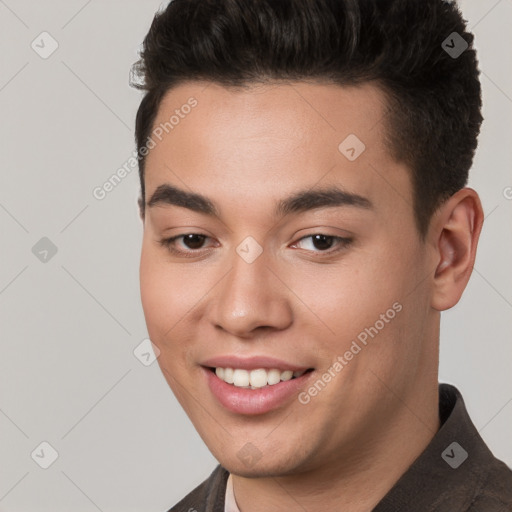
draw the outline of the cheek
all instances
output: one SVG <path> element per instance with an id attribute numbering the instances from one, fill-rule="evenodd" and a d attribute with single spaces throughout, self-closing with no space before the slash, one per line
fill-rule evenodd
<path id="1" fill-rule="evenodd" d="M 365 352 L 375 363 L 376 367 L 387 373 L 400 372 L 399 366 L 413 362 L 421 350 L 421 341 L 425 335 L 424 330 L 428 312 L 428 303 L 429 289 L 425 259 L 420 247 L 404 246 L 397 240 L 395 245 L 366 260 L 365 269 L 353 278 L 358 280 L 358 289 L 351 301 L 345 301 L 347 308 L 351 309 L 355 329 L 351 329 L 352 337 L 366 341 Z"/>
<path id="2" fill-rule="evenodd" d="M 417 284 L 417 269 L 408 262 L 414 261 L 412 254 L 403 254 L 397 249 L 387 251 L 370 251 L 366 254 L 359 254 L 358 262 L 349 266 L 328 280 L 328 290 L 324 295 L 325 302 L 322 309 L 326 314 L 326 321 L 339 336 L 340 345 L 337 350 L 346 350 L 345 345 L 356 339 L 373 340 L 372 336 L 383 341 L 388 338 L 387 350 L 392 350 L 393 340 L 408 313 L 405 308 L 410 309 L 410 302 L 416 300 L 411 292 Z"/>
<path id="3" fill-rule="evenodd" d="M 140 266 L 140 282 L 141 300 L 148 333 L 151 340 L 160 351 L 157 361 L 166 380 L 183 407 L 185 397 L 181 396 L 181 390 L 186 379 L 187 356 L 188 348 L 185 323 L 179 321 L 186 315 L 186 309 L 178 291 L 183 285 L 174 269 L 150 248 L 145 247 L 142 252 Z"/>
<path id="4" fill-rule="evenodd" d="M 183 302 L 180 298 L 180 294 L 175 292 L 183 285 L 176 276 L 176 272 L 170 265 L 165 263 L 160 255 L 156 254 L 156 250 L 145 244 L 142 250 L 140 265 L 140 285 L 141 301 L 148 330 L 151 340 L 160 347 L 167 334 L 182 314 Z"/>
<path id="5" fill-rule="evenodd" d="M 151 340 L 161 351 L 159 362 L 169 368 L 190 363 L 191 349 L 197 336 L 194 330 L 197 325 L 198 316 L 202 311 L 201 307 L 208 289 L 208 280 L 204 272 L 188 264 L 181 265 L 173 264 L 160 249 L 152 247 L 150 243 L 145 243 L 142 250 L 140 265 L 140 286 L 141 300 L 148 332 Z"/>

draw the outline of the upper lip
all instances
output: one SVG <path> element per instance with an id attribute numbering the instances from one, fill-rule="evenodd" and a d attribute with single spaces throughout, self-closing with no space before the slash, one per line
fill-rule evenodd
<path id="1" fill-rule="evenodd" d="M 200 363 L 202 366 L 209 367 L 218 368 L 218 367 L 250 370 L 262 368 L 267 369 L 273 369 L 297 371 L 301 371 L 309 369 L 309 366 L 304 366 L 291 363 L 271 357 L 265 356 L 253 356 L 242 358 L 238 356 L 228 355 L 223 355 L 210 358 Z"/>

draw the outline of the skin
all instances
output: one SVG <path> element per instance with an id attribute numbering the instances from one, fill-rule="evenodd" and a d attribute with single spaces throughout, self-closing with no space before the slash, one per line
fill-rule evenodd
<path id="1" fill-rule="evenodd" d="M 414 220 L 410 172 L 404 164 L 394 161 L 385 142 L 385 98 L 379 89 L 369 84 L 352 88 L 316 83 L 278 83 L 242 90 L 193 81 L 171 89 L 162 102 L 154 125 L 164 122 L 192 95 L 199 104 L 149 152 L 146 164 L 146 201 L 163 182 L 210 197 L 221 213 L 220 220 L 173 205 L 146 206 L 140 270 L 141 297 L 150 338 L 160 351 L 158 362 L 169 385 L 213 455 L 232 475 L 236 500 L 241 511 L 313 511 L 335 510 L 367 511 L 374 507 L 428 444 L 438 429 L 438 351 L 440 312 L 456 305 L 470 277 L 484 215 L 477 193 L 466 187 L 447 200 L 432 218 L 426 239 L 421 241 Z M 253 416 L 230 413 L 218 403 L 206 385 L 199 362 L 220 354 L 267 355 L 314 369 L 313 383 L 346 352 L 359 333 L 372 325 L 397 301 L 403 308 L 307 405 L 294 399 L 270 413 Z M 274 203 L 298 190 L 334 184 L 371 200 L 372 210 L 348 206 L 319 209 L 274 219 Z M 190 257 L 174 255 L 158 242 L 163 238 L 189 233 L 206 234 L 203 245 L 187 245 L 182 238 L 174 244 L 179 249 L 195 253 Z M 305 236 L 319 234 L 352 238 L 352 243 L 332 255 Z M 366 150 L 352 163 L 337 148 L 351 132 L 364 142 Z M 250 265 L 234 250 L 249 235 L 261 245 L 263 253 Z M 260 459 L 249 467 L 237 454 L 249 440 L 260 451 Z"/>

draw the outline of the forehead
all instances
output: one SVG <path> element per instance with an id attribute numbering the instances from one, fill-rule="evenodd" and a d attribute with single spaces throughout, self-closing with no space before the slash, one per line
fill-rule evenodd
<path id="1" fill-rule="evenodd" d="M 337 184 L 350 191 L 375 198 L 392 194 L 409 194 L 409 177 L 405 168 L 392 159 L 385 137 L 387 107 L 385 97 L 380 89 L 370 84 L 355 87 L 299 82 L 259 85 L 248 88 L 234 88 L 206 82 L 189 82 L 170 89 L 162 101 L 154 123 L 152 137 L 155 143 L 146 160 L 146 199 L 160 185 L 166 182 L 211 196 L 210 190 L 220 199 L 233 198 L 234 190 L 239 195 L 262 201 L 308 186 Z"/>

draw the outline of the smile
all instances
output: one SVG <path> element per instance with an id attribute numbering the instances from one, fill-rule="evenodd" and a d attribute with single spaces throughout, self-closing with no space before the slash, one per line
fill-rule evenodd
<path id="1" fill-rule="evenodd" d="M 237 387 L 249 389 L 257 389 L 278 384 L 278 383 L 288 381 L 301 376 L 309 370 L 302 370 L 297 371 L 287 370 L 282 370 L 275 368 L 270 369 L 260 368 L 249 370 L 238 368 L 229 368 L 218 367 L 216 368 L 211 368 L 219 379 L 227 383 Z"/>
<path id="2" fill-rule="evenodd" d="M 213 399 L 226 410 L 237 415 L 261 415 L 296 403 L 297 396 L 307 388 L 308 384 L 315 374 L 314 369 L 294 368 L 285 369 L 277 367 L 272 368 L 273 364 L 266 368 L 259 366 L 260 363 L 251 367 L 248 363 L 244 364 L 245 368 L 237 368 L 236 365 L 226 366 L 201 366 L 206 386 L 209 390 Z"/>

